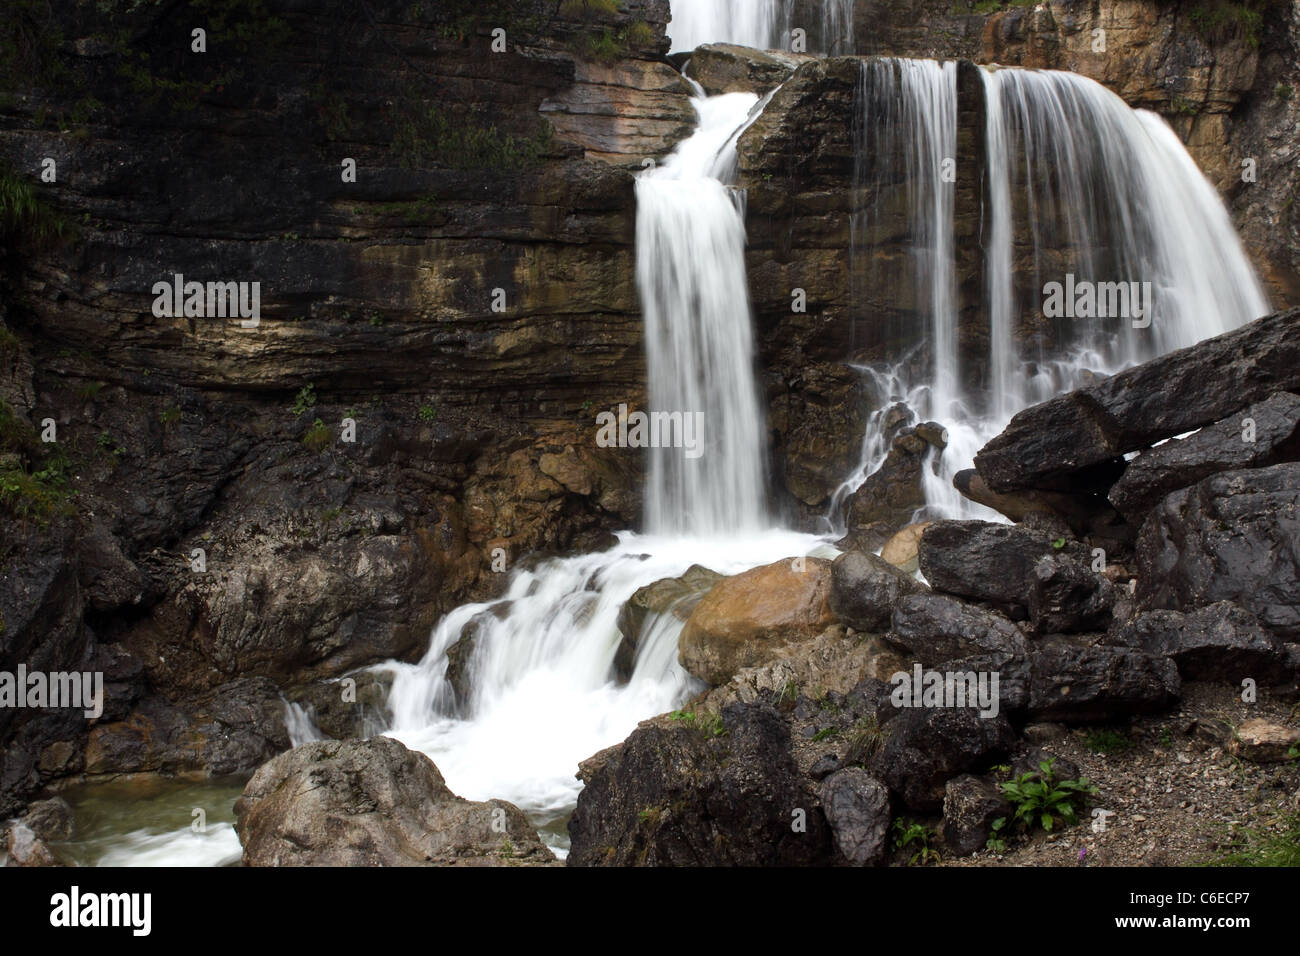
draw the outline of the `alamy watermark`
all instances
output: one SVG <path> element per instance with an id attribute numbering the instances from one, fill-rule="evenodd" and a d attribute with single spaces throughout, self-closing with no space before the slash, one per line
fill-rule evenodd
<path id="1" fill-rule="evenodd" d="M 595 418 L 598 429 L 596 440 L 598 447 L 643 448 L 682 448 L 687 459 L 697 459 L 703 455 L 704 412 L 627 411 L 627 404 L 622 403 L 614 410 L 599 412 Z"/>
<path id="2" fill-rule="evenodd" d="M 28 671 L 26 664 L 19 664 L 16 672 L 0 671 L 0 708 L 73 709 L 82 709 L 86 718 L 96 719 L 103 714 L 103 672 L 58 672 Z"/>
<path id="3" fill-rule="evenodd" d="M 1120 318 L 1131 319 L 1133 328 L 1140 329 L 1150 327 L 1153 302 L 1152 285 L 1150 281 L 1095 282 L 1087 280 L 1076 280 L 1074 274 L 1068 273 L 1064 282 L 1048 281 L 1043 288 L 1043 315 L 1047 318 Z"/>
<path id="4" fill-rule="evenodd" d="M 213 282 L 186 281 L 183 274 L 176 273 L 171 281 L 161 280 L 153 285 L 152 293 L 155 297 L 152 310 L 154 316 L 160 318 L 186 317 L 205 318 L 240 318 L 242 328 L 256 328 L 260 323 L 260 282 L 231 281 Z"/>
<path id="5" fill-rule="evenodd" d="M 894 706 L 900 708 L 959 708 L 974 707 L 979 710 L 979 717 L 987 719 L 996 717 L 999 711 L 999 672 L 950 672 L 928 671 L 916 663 L 911 674 L 902 671 L 891 674 L 890 681 L 894 686 L 890 699 Z"/>

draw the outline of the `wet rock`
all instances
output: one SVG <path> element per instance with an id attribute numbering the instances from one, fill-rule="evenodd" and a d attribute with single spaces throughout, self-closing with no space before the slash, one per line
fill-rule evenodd
<path id="1" fill-rule="evenodd" d="M 997 786 L 989 781 L 971 774 L 964 774 L 951 779 L 946 783 L 944 792 L 942 836 L 945 844 L 951 853 L 958 856 L 965 856 L 984 848 L 992 832 L 992 824 L 997 818 L 1010 816 L 1010 804 Z"/>
<path id="2" fill-rule="evenodd" d="M 501 601 L 476 614 L 463 626 L 459 637 L 446 651 L 447 661 L 446 678 L 453 690 L 459 707 L 466 707 L 472 696 L 473 678 L 473 662 L 478 639 L 482 633 L 507 616 L 512 602 Z"/>
<path id="3" fill-rule="evenodd" d="M 17 822 L 10 827 L 7 846 L 8 852 L 7 867 L 55 867 L 63 865 L 42 838 L 23 822 Z"/>
<path id="4" fill-rule="evenodd" d="M 891 537 L 883 546 L 880 553 L 881 559 L 910 575 L 917 571 L 919 564 L 918 553 L 920 540 L 925 530 L 931 522 L 922 522 L 906 526 Z"/>
<path id="5" fill-rule="evenodd" d="M 1113 629 L 1107 636 L 1107 644 L 1137 648 L 1151 655 L 1173 659 L 1183 679 L 1224 681 L 1236 685 L 1247 676 L 1263 683 L 1285 681 L 1292 675 L 1284 647 L 1245 610 L 1229 602 L 1219 602 L 1189 613 L 1167 610 L 1144 611 Z"/>
<path id="6" fill-rule="evenodd" d="M 926 504 L 922 484 L 924 467 L 937 450 L 916 432 L 916 426 L 903 427 L 894 439 L 883 463 L 852 495 L 847 504 L 847 518 L 848 534 L 837 546 L 867 552 L 874 552 L 900 530 L 912 523 L 916 512 Z"/>
<path id="7" fill-rule="evenodd" d="M 1147 449 L 1157 441 L 1225 420 L 1247 406 L 1284 391 L 1300 392 L 1300 308 L 1261 318 L 1238 329 L 1166 355 L 1016 414 L 1003 432 L 988 443 L 975 457 L 975 467 L 991 489 L 1000 493 L 1029 488 L 1070 491 L 1110 488 L 1123 466 L 1116 460 L 1125 453 Z"/>
<path id="8" fill-rule="evenodd" d="M 1145 451 L 1129 462 L 1123 474 L 1108 492 L 1109 500 L 1137 527 L 1141 519 L 1169 493 L 1189 486 L 1213 474 L 1230 470 L 1261 467 L 1300 458 L 1300 396 L 1283 391 L 1182 439 L 1174 439 Z"/>
<path id="9" fill-rule="evenodd" d="M 1115 598 L 1114 587 L 1109 581 L 1082 562 L 1062 554 L 1046 554 L 1035 562 L 1028 597 L 1028 611 L 1030 619 L 1039 633 L 1071 633 L 1104 630 L 1111 621 Z"/>
<path id="10" fill-rule="evenodd" d="M 1034 566 L 1039 559 L 1063 551 L 1077 554 L 1078 546 L 1067 539 L 1050 533 L 1017 526 L 978 521 L 936 521 L 924 531 L 919 548 L 919 563 L 921 572 L 934 590 L 1004 605 L 1024 604 L 1034 579 Z"/>
<path id="11" fill-rule="evenodd" d="M 928 666 L 940 662 L 977 654 L 988 654 L 1003 660 L 1023 657 L 1028 649 L 1025 637 L 1013 623 L 995 612 L 966 604 L 954 598 L 936 594 L 915 594 L 902 599 L 894 610 L 889 640 L 904 647 L 922 663 Z"/>
<path id="12" fill-rule="evenodd" d="M 842 764 L 838 756 L 831 754 L 820 757 L 811 767 L 808 774 L 815 780 L 822 780 L 841 769 Z"/>
<path id="13" fill-rule="evenodd" d="M 1055 492 L 1032 490 L 1003 493 L 993 491 L 975 469 L 965 469 L 954 475 L 953 484 L 965 497 L 994 510 L 1017 522 L 1032 514 L 1050 514 L 1065 520 L 1074 531 L 1080 533 L 1110 519 L 1116 512 L 1100 499 Z"/>
<path id="14" fill-rule="evenodd" d="M 942 807 L 947 781 L 958 774 L 989 764 L 1009 752 L 1015 741 L 1015 734 L 1005 714 L 983 719 L 975 709 L 939 707 L 906 709 L 887 724 L 887 737 L 880 751 L 870 762 L 870 768 L 907 807 L 922 812 L 938 811 Z"/>
<path id="15" fill-rule="evenodd" d="M 1073 723 L 1098 721 L 1130 714 L 1154 713 L 1166 709 L 1176 701 L 1181 691 L 1181 682 L 1174 661 L 1129 648 L 1101 646 L 1076 647 L 1066 643 L 1035 648 L 1030 655 L 1030 680 L 1028 710 L 1033 719 Z"/>
<path id="16" fill-rule="evenodd" d="M 1228 600 L 1251 612 L 1262 625 L 1282 639 L 1300 638 L 1300 552 L 1294 545 L 1300 538 L 1300 463 L 1285 463 L 1261 469 L 1226 472 L 1207 478 L 1188 488 L 1170 494 L 1152 511 L 1142 529 L 1137 546 L 1138 607 L 1142 609 L 1167 609 L 1187 611 Z"/>
<path id="17" fill-rule="evenodd" d="M 1231 748 L 1233 753 L 1255 763 L 1278 763 L 1292 759 L 1292 753 L 1300 743 L 1300 729 L 1289 727 L 1261 718 L 1245 721 L 1237 730 Z"/>
<path id="18" fill-rule="evenodd" d="M 327 736 L 337 740 L 374 736 L 391 725 L 391 715 L 387 706 L 389 692 L 392 685 L 392 673 L 385 671 L 361 670 L 334 680 L 318 681 L 295 690 L 290 699 L 310 709 L 316 726 Z"/>
<path id="19" fill-rule="evenodd" d="M 546 863 L 554 859 L 517 807 L 504 801 L 470 802 L 451 793 L 431 759 L 383 736 L 364 741 L 326 741 L 306 744 L 269 761 L 256 772 L 235 804 L 244 863 L 250 866 L 372 866 L 499 865 L 511 862 Z"/>
<path id="20" fill-rule="evenodd" d="M 778 561 L 717 582 L 698 604 L 689 617 L 679 639 L 679 661 L 689 672 L 715 686 L 723 684 L 742 668 L 756 666 L 771 660 L 789 645 L 813 640 L 835 621 L 828 604 L 831 585 L 831 562 L 822 559 L 803 558 Z"/>
<path id="21" fill-rule="evenodd" d="M 61 842 L 71 840 L 74 832 L 74 821 L 72 807 L 61 797 L 54 797 L 35 802 L 30 805 L 22 821 L 39 839 L 50 842 Z"/>
<path id="22" fill-rule="evenodd" d="M 761 96 L 774 89 L 787 79 L 799 65 L 813 57 L 776 50 L 763 51 L 722 43 L 710 43 L 699 47 L 691 54 L 687 75 L 701 85 L 709 95 L 736 92 L 752 92 Z"/>
<path id="23" fill-rule="evenodd" d="M 927 591 L 923 584 L 881 558 L 871 554 L 851 551 L 840 555 L 832 564 L 830 599 L 831 610 L 842 623 L 859 631 L 878 632 L 888 628 L 895 607 L 904 596 Z"/>
<path id="24" fill-rule="evenodd" d="M 887 788 L 863 769 L 849 768 L 835 773 L 822 782 L 820 794 L 824 814 L 833 832 L 837 849 L 850 864 L 856 866 L 872 866 L 882 862 L 887 851 L 890 820 L 890 798 Z"/>
<path id="25" fill-rule="evenodd" d="M 568 826 L 572 842 L 569 866 L 613 865 L 806 865 L 831 863 L 833 852 L 832 832 L 791 755 L 788 725 L 772 707 L 762 704 L 731 704 L 720 715 L 725 734 L 716 737 L 710 728 L 660 720 L 644 723 L 624 743 L 583 764 L 585 785 Z M 800 818 L 807 827 L 800 833 L 791 824 Z"/>
<path id="26" fill-rule="evenodd" d="M 693 565 L 679 577 L 662 579 L 638 589 L 624 604 L 620 610 L 617 623 L 622 636 L 614 660 L 615 672 L 621 681 L 630 679 L 646 619 L 650 616 L 671 613 L 684 623 L 705 595 L 724 576 L 700 565 Z"/>

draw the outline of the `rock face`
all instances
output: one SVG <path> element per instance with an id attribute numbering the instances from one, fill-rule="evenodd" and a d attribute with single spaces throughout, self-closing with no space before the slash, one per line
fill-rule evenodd
<path id="1" fill-rule="evenodd" d="M 713 43 L 700 46 L 691 54 L 688 75 L 702 86 L 709 95 L 734 92 L 752 92 L 761 96 L 773 90 L 783 82 L 803 63 L 814 58 L 810 55 L 776 51 L 760 51 L 723 43 Z"/>
<path id="2" fill-rule="evenodd" d="M 801 558 L 779 561 L 724 579 L 712 587 L 692 612 L 679 638 L 679 661 L 689 672 L 715 686 L 726 682 L 737 670 L 772 660 L 783 647 L 813 639 L 836 622 L 829 605 L 832 563 L 823 559 Z"/>
<path id="3" fill-rule="evenodd" d="M 243 861 L 248 866 L 401 866 L 505 864 L 513 860 L 541 864 L 554 859 L 517 807 L 499 799 L 477 804 L 451 794 L 433 762 L 386 736 L 363 741 L 310 743 L 278 756 L 259 769 L 236 802 L 237 828 L 244 848 Z"/>
<path id="4" fill-rule="evenodd" d="M 871 760 L 871 768 L 889 788 L 911 809 L 922 812 L 937 811 L 943 806 L 946 782 L 962 772 L 993 763 L 1012 748 L 1016 735 L 1004 714 L 986 719 L 970 708 L 921 708 L 904 710 L 888 724 L 888 735 L 878 755 Z"/>
<path id="5" fill-rule="evenodd" d="M 831 862 L 833 835 L 806 782 L 800 777 L 790 750 L 789 731 L 781 717 L 770 706 L 735 704 L 722 711 L 723 737 L 699 726 L 644 724 L 623 743 L 584 764 L 584 787 L 569 825 L 571 851 L 567 861 L 570 866 L 615 865 L 805 865 Z M 802 811 L 806 827 L 799 833 L 792 825 L 797 811 Z"/>
<path id="6" fill-rule="evenodd" d="M 1300 636 L 1300 554 L 1295 546 L 1300 537 L 1300 463 L 1287 463 L 1260 469 L 1225 472 L 1202 480 L 1193 487 L 1169 494 L 1149 516 L 1138 541 L 1138 607 L 1189 611 L 1227 600 L 1248 611 L 1276 636 L 1292 641 Z"/>
<path id="7" fill-rule="evenodd" d="M 1042 556 L 1035 562 L 1028 597 L 1028 615 L 1040 634 L 1085 632 L 1103 630 L 1110 624 L 1115 598 L 1113 585 L 1100 574 L 1078 560 L 1064 554 L 1054 553 Z"/>
<path id="8" fill-rule="evenodd" d="M 1222 421 L 1249 404 L 1265 401 L 1277 392 L 1300 391 L 1300 308 L 1262 318 L 1237 330 L 1172 353 L 1018 413 L 1003 432 L 987 444 L 975 457 L 976 469 L 992 489 L 999 492 L 1032 489 L 1076 491 L 1108 487 L 1123 467 L 1116 460 L 1126 452 L 1141 451 L 1158 440 Z"/>
<path id="9" fill-rule="evenodd" d="M 1129 648 L 1058 644 L 1035 650 L 1030 659 L 1029 710 L 1034 719 L 1071 723 L 1101 721 L 1127 714 L 1156 713 L 1172 705 L 1181 693 L 1181 682 L 1174 661 Z"/>
<path id="10" fill-rule="evenodd" d="M 1260 467 L 1300 458 L 1300 395 L 1283 392 L 1255 404 L 1184 439 L 1170 441 L 1145 451 L 1128 464 L 1124 472 L 1108 493 L 1108 498 L 1135 526 L 1166 495 L 1218 472 L 1241 468 Z"/>
<path id="11" fill-rule="evenodd" d="M 888 628 L 896 606 L 903 597 L 925 591 L 924 586 L 911 576 L 899 570 L 881 558 L 868 553 L 846 551 L 833 562 L 831 575 L 830 608 L 840 622 L 859 631 L 878 632 Z"/>

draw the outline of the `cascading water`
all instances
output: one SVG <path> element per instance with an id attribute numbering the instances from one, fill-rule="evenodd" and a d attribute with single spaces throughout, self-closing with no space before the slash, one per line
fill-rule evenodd
<path id="1" fill-rule="evenodd" d="M 919 279 L 918 300 L 929 312 L 931 361 L 919 382 L 910 361 L 869 374 L 882 410 L 870 420 L 859 467 L 834 494 L 827 523 L 841 531 L 843 501 L 880 465 L 889 449 L 882 433 L 885 409 L 899 401 L 947 426 L 949 442 L 936 469 L 925 471 L 925 506 L 916 517 L 1000 517 L 966 500 L 952 486 L 952 478 L 1021 409 L 1121 369 L 1238 326 L 1268 312 L 1267 300 L 1218 196 L 1167 124 L 1153 113 L 1134 110 L 1095 81 L 1071 73 L 984 68 L 988 186 L 985 255 L 990 342 L 988 388 L 967 394 L 956 348 L 957 312 L 953 299 L 952 246 L 943 246 L 938 233 L 951 234 L 951 212 L 931 190 L 951 195 L 923 166 L 946 154 L 932 144 L 955 141 L 955 106 L 948 112 L 941 97 L 955 97 L 955 86 L 937 87 L 938 63 L 894 72 L 885 60 L 878 66 L 864 65 L 864 114 L 857 150 L 908 156 L 907 182 Z M 1150 282 L 1150 314 L 1135 325 L 1128 317 L 1066 319 L 1035 327 L 1045 282 L 1065 282 L 1067 273 L 1080 282 Z M 868 208 L 854 217 L 853 260 L 870 225 Z M 881 95 L 894 75 L 898 77 L 898 102 Z M 933 128 L 952 117 L 953 131 Z M 1019 183 L 1024 205 L 1015 201 Z"/>
<path id="2" fill-rule="evenodd" d="M 795 0 L 673 0 L 669 33 L 674 51 L 688 51 L 706 43 L 730 43 L 759 49 L 790 48 L 793 29 L 802 26 L 806 32 L 813 25 L 794 23 Z M 854 0 L 820 0 L 819 36 L 809 37 L 810 47 L 804 52 L 819 52 L 837 55 L 851 54 L 854 48 L 853 31 Z"/>
<path id="3" fill-rule="evenodd" d="M 515 573 L 502 600 L 458 607 L 438 624 L 422 663 L 382 665 L 392 675 L 390 735 L 432 756 L 453 791 L 472 799 L 505 798 L 524 809 L 558 850 L 567 844 L 561 828 L 581 789 L 574 775 L 579 761 L 627 736 L 640 720 L 676 707 L 698 684 L 677 663 L 677 641 L 682 625 L 672 614 L 652 615 L 643 628 L 629 682 L 616 684 L 612 668 L 620 640 L 617 619 L 620 608 L 639 586 L 681 574 L 696 563 L 726 574 L 813 550 L 819 538 L 768 528 L 763 481 L 763 422 L 755 380 L 743 253 L 745 238 L 740 200 L 721 180 L 734 176 L 736 135 L 761 107 L 750 93 L 695 99 L 699 120 L 697 132 L 660 166 L 638 180 L 638 278 L 646 320 L 650 410 L 704 414 L 703 455 L 690 460 L 681 448 L 652 448 L 644 536 L 625 532 L 610 551 L 550 561 Z M 468 660 L 467 697 L 459 700 L 446 676 L 449 650 L 458 641 L 473 641 L 461 657 Z"/>

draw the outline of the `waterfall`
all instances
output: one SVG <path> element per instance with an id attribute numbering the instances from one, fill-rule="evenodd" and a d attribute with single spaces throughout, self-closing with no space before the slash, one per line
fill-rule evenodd
<path id="1" fill-rule="evenodd" d="M 753 371 L 753 345 L 744 258 L 745 235 L 742 202 L 721 179 L 734 176 L 734 143 L 757 101 L 755 94 L 737 93 L 694 100 L 699 117 L 698 130 L 666 162 L 637 179 L 637 273 L 645 321 L 651 415 L 698 416 L 704 433 L 703 453 L 694 458 L 673 447 L 652 448 L 645 521 L 650 532 L 664 534 L 753 532 L 766 525 L 764 468 L 765 424 Z"/>
<path id="2" fill-rule="evenodd" d="M 637 179 L 637 274 L 645 312 L 650 411 L 703 413 L 703 454 L 692 460 L 679 448 L 652 448 L 646 496 L 646 535 L 623 532 L 609 551 L 551 560 L 513 573 L 501 600 L 460 606 L 441 619 L 420 664 L 389 662 L 376 668 L 392 676 L 390 734 L 433 758 L 453 792 L 472 799 L 504 798 L 520 806 L 559 853 L 568 845 L 563 826 L 581 788 L 574 774 L 579 762 L 628 736 L 640 720 L 672 709 L 703 687 L 677 663 L 677 643 L 683 623 L 671 614 L 651 615 L 642 627 L 629 681 L 616 683 L 613 664 L 621 639 L 616 618 L 635 590 L 662 578 L 679 576 L 695 563 L 727 575 L 811 550 L 822 543 L 814 536 L 768 528 L 764 482 L 764 419 L 753 371 L 753 345 L 744 260 L 743 197 L 728 186 L 735 176 L 735 140 L 763 106 L 752 93 L 695 98 L 698 128 L 666 161 Z M 461 697 L 448 679 L 449 650 L 466 670 Z"/>
<path id="3" fill-rule="evenodd" d="M 1268 312 L 1268 302 L 1222 202 L 1168 125 L 1154 113 L 1134 110 L 1097 82 L 1068 72 L 984 68 L 990 211 L 987 275 L 991 351 L 990 430 L 996 433 L 1017 410 L 1084 384 L 1090 374 L 1108 374 L 1237 327 Z M 1151 313 L 1136 322 L 1124 317 L 1040 320 L 1044 284 L 1065 281 L 1067 273 L 1080 283 L 1151 283 Z M 1017 295 L 1016 238 L 1024 235 L 1032 273 L 1025 295 Z M 1023 214 L 1016 212 L 1015 183 L 1023 183 Z"/>
<path id="4" fill-rule="evenodd" d="M 759 49 L 790 49 L 793 29 L 802 28 L 807 35 L 807 52 L 840 55 L 850 54 L 854 51 L 853 22 L 854 0 L 815 0 L 821 6 L 815 32 L 811 29 L 815 24 L 795 22 L 796 0 L 671 0 L 672 16 L 668 31 L 674 51 L 688 51 L 706 43 L 729 43 Z"/>

